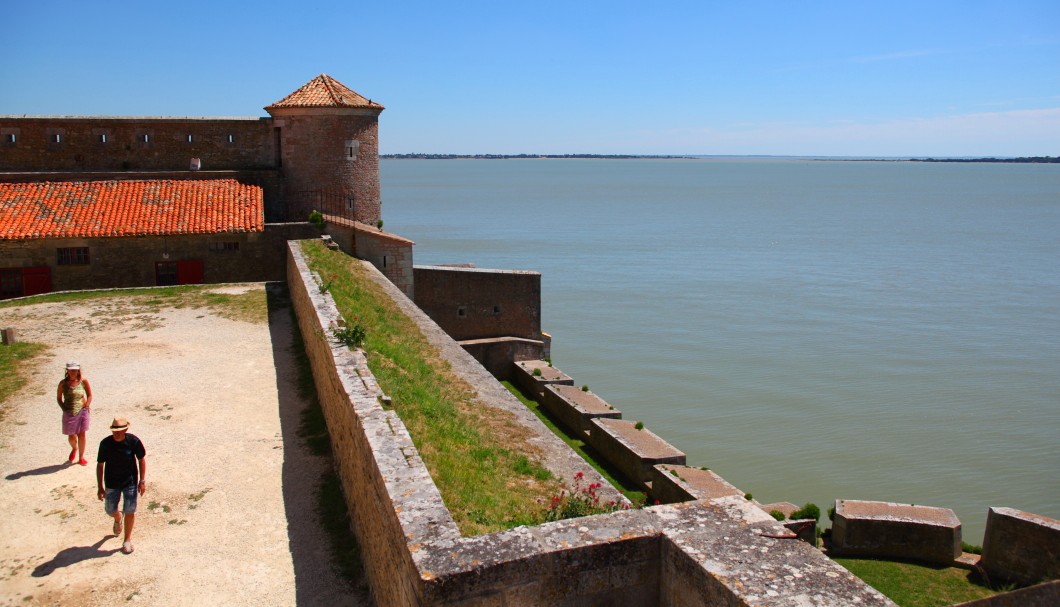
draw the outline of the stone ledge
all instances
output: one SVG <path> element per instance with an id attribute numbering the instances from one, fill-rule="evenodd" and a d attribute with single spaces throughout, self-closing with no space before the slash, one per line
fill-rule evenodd
<path id="1" fill-rule="evenodd" d="M 914 559 L 949 565 L 962 554 L 961 524 L 952 510 L 926 506 L 854 500 L 836 500 L 831 539 L 835 553 L 846 555 L 859 555 Z"/>

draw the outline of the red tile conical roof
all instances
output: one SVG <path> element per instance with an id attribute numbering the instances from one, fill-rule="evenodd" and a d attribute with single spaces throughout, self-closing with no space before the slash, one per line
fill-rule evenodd
<path id="1" fill-rule="evenodd" d="M 346 107 L 384 109 L 382 105 L 364 97 L 326 74 L 321 74 L 284 98 L 264 108 L 268 110 L 276 108 L 295 108 L 316 107 L 320 108 L 335 107 Z"/>

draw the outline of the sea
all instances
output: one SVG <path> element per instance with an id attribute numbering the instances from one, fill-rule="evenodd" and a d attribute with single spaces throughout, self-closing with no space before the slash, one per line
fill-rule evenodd
<path id="1" fill-rule="evenodd" d="M 416 264 L 471 263 L 478 267 L 532 270 L 542 273 L 542 328 L 551 335 L 554 365 L 687 454 L 688 465 L 708 467 L 760 502 L 816 503 L 824 513 L 838 499 L 874 500 L 951 508 L 961 520 L 964 542 L 981 545 L 989 506 L 1004 506 L 1060 519 L 1060 165 L 907 162 L 795 158 L 714 157 L 679 159 L 383 159 L 381 165 L 385 229 L 413 240 Z"/>

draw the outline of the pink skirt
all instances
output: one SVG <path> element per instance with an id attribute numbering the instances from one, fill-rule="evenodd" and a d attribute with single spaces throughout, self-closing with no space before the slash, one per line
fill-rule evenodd
<path id="1" fill-rule="evenodd" d="M 85 432 L 89 429 L 90 416 L 90 412 L 88 408 L 83 408 L 77 415 L 71 415 L 64 411 L 62 414 L 62 432 L 66 435 L 76 435 Z"/>

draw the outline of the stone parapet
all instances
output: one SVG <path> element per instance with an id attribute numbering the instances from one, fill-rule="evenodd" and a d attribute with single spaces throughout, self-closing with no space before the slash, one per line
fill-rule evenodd
<path id="1" fill-rule="evenodd" d="M 808 604 L 829 607 L 857 604 L 870 607 L 894 604 L 814 549 L 788 539 L 784 528 L 742 498 L 724 498 L 719 503 L 693 502 L 572 519 L 473 537 L 461 537 L 400 418 L 390 411 L 361 351 L 352 351 L 332 338 L 328 328 L 340 318 L 329 294 L 319 292 L 303 260 L 298 242 L 288 245 L 288 267 L 291 296 L 331 438 L 333 452 L 376 604 L 382 607 L 424 605 L 476 606 L 497 605 L 557 605 L 564 606 L 630 604 L 648 607 L 781 606 Z M 369 275 L 412 318 L 457 374 L 472 383 L 483 406 L 509 410 L 542 434 L 535 438 L 551 471 L 569 482 L 576 470 L 590 483 L 601 482 L 607 500 L 618 494 L 568 448 L 381 275 L 365 262 Z"/>
<path id="2" fill-rule="evenodd" d="M 951 509 L 896 503 L 853 500 L 836 500 L 831 539 L 835 552 L 845 555 L 858 555 L 913 559 L 949 565 L 962 554 L 961 523 Z"/>
<path id="3" fill-rule="evenodd" d="M 988 510 L 982 555 L 979 565 L 987 574 L 991 581 L 1013 582 L 1022 585 L 1033 584 L 1043 581 L 1060 579 L 1060 521 L 1010 508 L 994 507 Z"/>
<path id="4" fill-rule="evenodd" d="M 541 399 L 546 385 L 562 385 L 573 386 L 573 379 L 544 360 L 527 360 L 515 362 L 514 383 L 537 400 Z"/>
<path id="5" fill-rule="evenodd" d="M 541 406 L 570 430 L 584 434 L 588 434 L 590 430 L 589 420 L 596 418 L 605 418 L 620 419 L 622 415 L 620 411 L 595 394 L 572 385 L 550 384 L 544 386 L 540 402 Z"/>
<path id="6" fill-rule="evenodd" d="M 660 464 L 652 467 L 652 498 L 662 503 L 673 503 L 698 500 L 712 500 L 733 496 L 744 496 L 743 492 L 712 471 L 683 465 Z"/>
<path id="7" fill-rule="evenodd" d="M 644 428 L 637 429 L 637 422 L 605 418 L 590 419 L 589 444 L 595 449 L 609 462 L 629 478 L 644 488 L 650 490 L 653 476 L 653 467 L 657 464 L 674 464 L 685 465 L 686 455 L 655 434 Z"/>

